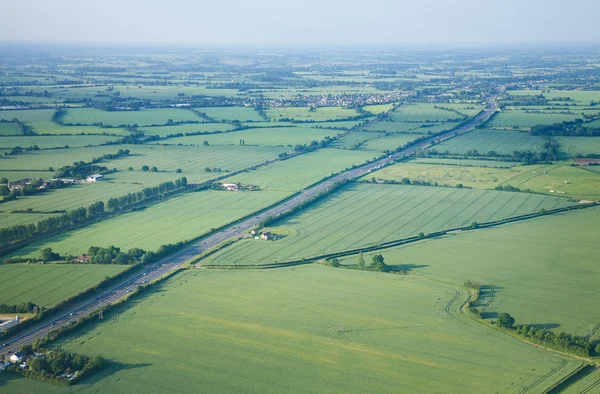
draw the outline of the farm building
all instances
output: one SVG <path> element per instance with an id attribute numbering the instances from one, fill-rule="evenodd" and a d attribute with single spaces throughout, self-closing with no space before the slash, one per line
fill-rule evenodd
<path id="1" fill-rule="evenodd" d="M 14 182 L 9 182 L 8 184 L 8 188 L 11 190 L 20 190 L 24 188 L 27 185 L 31 183 L 31 179 L 29 178 L 24 178 L 24 179 Z"/>
<path id="2" fill-rule="evenodd" d="M 87 177 L 86 180 L 88 182 L 96 182 L 102 179 L 103 177 L 103 175 L 99 174 L 95 174 Z"/>
<path id="3" fill-rule="evenodd" d="M 91 257 L 89 255 L 83 254 L 79 256 L 75 259 L 76 262 L 81 263 L 86 263 L 90 261 Z"/>
<path id="4" fill-rule="evenodd" d="M 25 355 L 25 353 L 19 351 L 12 355 L 11 355 L 9 359 L 11 363 L 16 364 L 16 363 L 20 363 L 23 359 Z"/>
<path id="5" fill-rule="evenodd" d="M 273 237 L 271 232 L 263 232 L 260 237 L 263 240 L 271 240 L 272 238 Z"/>
<path id="6" fill-rule="evenodd" d="M 235 191 L 239 190 L 238 185 L 234 183 L 223 183 L 222 185 L 226 190 L 231 191 Z"/>

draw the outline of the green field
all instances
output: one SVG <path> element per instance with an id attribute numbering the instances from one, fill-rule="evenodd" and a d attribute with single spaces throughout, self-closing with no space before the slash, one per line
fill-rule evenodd
<path id="1" fill-rule="evenodd" d="M 362 144 L 369 140 L 383 137 L 386 134 L 377 132 L 371 132 L 355 131 L 335 141 L 331 146 L 337 148 L 349 149 L 353 148 L 358 144 Z"/>
<path id="2" fill-rule="evenodd" d="M 322 254 L 375 245 L 385 242 L 431 232 L 495 220 L 548 209 L 572 205 L 567 199 L 530 194 L 435 187 L 365 184 L 354 184 L 313 207 L 276 224 L 280 227 L 289 228 L 290 235 L 273 242 L 250 239 L 243 240 L 207 258 L 204 264 L 217 265 L 242 265 L 267 264 L 316 256 Z"/>
<path id="3" fill-rule="evenodd" d="M 398 107 L 395 111 L 391 113 L 390 118 L 395 122 L 414 122 L 423 123 L 428 121 L 431 122 L 445 122 L 464 118 L 466 115 L 460 115 L 452 111 L 444 109 L 444 107 L 450 106 L 445 104 L 424 104 L 420 103 L 418 104 L 409 104 Z"/>
<path id="4" fill-rule="evenodd" d="M 413 141 L 419 138 L 422 135 L 410 134 L 394 134 L 379 138 L 368 140 L 364 146 L 364 149 L 372 151 L 382 152 L 385 151 L 392 151 Z"/>
<path id="5" fill-rule="evenodd" d="M 300 144 L 310 144 L 311 141 L 322 141 L 326 136 L 333 137 L 344 131 L 336 130 L 319 129 L 308 126 L 301 125 L 297 127 L 275 127 L 248 129 L 238 131 L 207 135 L 173 138 L 168 140 L 168 144 L 201 145 L 206 141 L 211 145 L 240 145 L 240 140 L 244 140 L 244 145 L 273 146 L 294 146 Z"/>
<path id="6" fill-rule="evenodd" d="M 53 122 L 33 122 L 26 125 L 31 127 L 32 131 L 40 135 L 48 134 L 57 135 L 64 135 L 95 134 L 99 135 L 104 134 L 124 136 L 132 135 L 131 133 L 125 129 L 115 128 L 103 128 L 96 126 L 63 126 Z"/>
<path id="7" fill-rule="evenodd" d="M 62 255 L 78 255 L 87 251 L 90 246 L 99 246 L 106 247 L 112 245 L 128 250 L 137 247 L 147 250 L 156 250 L 161 245 L 193 239 L 207 233 L 212 229 L 227 224 L 268 206 L 286 197 L 288 193 L 272 191 L 238 192 L 204 191 L 175 197 L 165 202 L 153 205 L 143 210 L 128 213 L 38 242 L 27 246 L 15 252 L 13 256 L 37 255 L 42 248 L 49 247 Z"/>
<path id="8" fill-rule="evenodd" d="M 394 105 L 393 103 L 389 104 L 371 105 L 364 106 L 363 109 L 368 112 L 373 113 L 371 114 L 377 115 L 381 113 L 386 112 L 392 109 Z"/>
<path id="9" fill-rule="evenodd" d="M 92 135 L 87 135 L 83 136 L 79 135 L 74 135 L 72 136 L 9 136 L 0 138 L 0 148 L 6 149 L 16 147 L 18 146 L 24 148 L 36 145 L 41 149 L 48 149 L 68 146 L 69 147 L 80 147 L 101 145 L 111 141 L 115 141 L 120 138 L 116 136 Z"/>
<path id="10" fill-rule="evenodd" d="M 449 159 L 432 157 L 430 158 L 420 158 L 412 160 L 411 162 L 415 163 L 434 164 L 451 165 L 468 166 L 483 167 L 487 167 L 496 168 L 494 167 L 506 168 L 513 167 L 519 164 L 518 162 L 514 162 L 491 160 L 464 159 L 454 158 L 447 158 Z"/>
<path id="11" fill-rule="evenodd" d="M 95 285 L 109 276 L 113 276 L 125 270 L 127 266 L 111 265 L 59 264 L 33 265 L 17 264 L 0 265 L 0 304 L 7 304 L 12 305 L 24 302 L 30 302 L 43 307 L 50 307 L 64 300 L 74 296 Z"/>
<path id="12" fill-rule="evenodd" d="M 6 213 L 0 213 L 0 228 L 10 227 L 14 225 L 20 225 L 35 224 L 39 221 L 48 217 L 52 215 L 34 213 L 28 214 Z"/>
<path id="13" fill-rule="evenodd" d="M 511 111 L 504 111 L 494 116 L 486 125 L 490 127 L 510 127 L 508 128 L 517 127 L 527 129 L 539 124 L 550 124 L 559 123 L 565 121 L 571 121 L 582 118 L 581 115 L 560 114 L 552 113 L 527 113 L 523 111 L 515 110 Z"/>
<path id="14" fill-rule="evenodd" d="M 551 137 L 558 142 L 560 146 L 560 150 L 569 156 L 574 156 L 581 155 L 585 156 L 589 154 L 600 154 L 600 137 Z"/>
<path id="15" fill-rule="evenodd" d="M 257 185 L 262 189 L 281 191 L 290 193 L 298 191 L 315 183 L 322 179 L 352 166 L 362 164 L 373 157 L 371 152 L 339 150 L 335 149 L 320 149 L 320 150 L 301 155 L 284 161 L 278 162 L 251 172 L 237 175 L 227 179 L 226 181 L 239 182 L 244 185 L 249 184 Z"/>
<path id="16" fill-rule="evenodd" d="M 291 107 L 287 108 L 269 108 L 266 112 L 271 121 L 277 121 L 282 118 L 286 118 L 301 121 L 316 121 L 333 120 L 343 118 L 354 117 L 360 115 L 353 109 L 338 107 L 319 107 L 311 111 L 309 107 Z"/>
<path id="17" fill-rule="evenodd" d="M 18 125 L 16 123 L 12 123 L 0 122 L 0 136 L 10 136 L 19 135 L 20 130 L 19 129 Z"/>
<path id="18" fill-rule="evenodd" d="M 436 123 L 426 123 L 404 122 L 397 122 L 386 120 L 383 121 L 373 122 L 364 126 L 363 130 L 368 131 L 378 131 L 392 133 L 404 133 L 427 134 L 428 132 L 435 133 L 451 129 L 457 124 L 452 122 Z"/>
<path id="19" fill-rule="evenodd" d="M 145 127 L 138 128 L 147 135 L 156 135 L 162 137 L 169 135 L 181 133 L 212 132 L 220 132 L 232 130 L 234 128 L 232 125 L 225 123 L 201 123 L 197 124 L 185 124 L 173 126 Z"/>
<path id="20" fill-rule="evenodd" d="M 12 121 L 14 119 L 18 119 L 21 123 L 36 122 L 48 122 L 52 120 L 52 117 L 56 110 L 50 109 L 39 109 L 37 110 L 0 110 L 0 120 Z"/>
<path id="21" fill-rule="evenodd" d="M 203 119 L 191 111 L 186 109 L 167 108 L 145 109 L 138 111 L 105 111 L 93 108 L 78 108 L 76 109 L 68 109 L 66 114 L 61 119 L 63 123 L 90 125 L 101 123 L 105 125 L 117 126 L 122 125 L 132 125 L 136 124 L 140 126 L 162 125 L 166 124 L 170 118 L 173 122 L 184 121 L 203 121 Z"/>
<path id="22" fill-rule="evenodd" d="M 543 94 L 541 90 L 511 90 L 506 92 L 514 96 L 523 95 L 537 95 L 541 94 L 548 99 L 569 98 L 574 101 L 579 105 L 589 105 L 591 101 L 600 101 L 600 91 L 596 90 L 585 91 L 581 90 L 553 90 L 544 92 Z"/>
<path id="23" fill-rule="evenodd" d="M 201 108 L 195 108 L 196 111 L 206 114 L 208 117 L 218 121 L 225 120 L 236 120 L 242 122 L 262 122 L 266 120 L 260 116 L 260 114 L 251 107 L 205 107 Z"/>
<path id="24" fill-rule="evenodd" d="M 20 180 L 24 178 L 37 179 L 42 179 L 48 181 L 54 177 L 54 172 L 50 171 L 0 171 L 0 178 L 6 178 L 10 181 L 15 181 Z"/>
<path id="25" fill-rule="evenodd" d="M 517 131 L 507 130 L 500 131 L 488 129 L 478 129 L 441 143 L 434 147 L 439 152 L 443 152 L 448 151 L 454 154 L 465 154 L 470 150 L 472 151 L 477 150 L 479 154 L 484 155 L 491 151 L 501 154 L 511 154 L 515 151 L 539 151 L 543 150 L 543 146 L 547 141 L 544 137 L 536 136 L 532 136 L 527 133 Z"/>
<path id="26" fill-rule="evenodd" d="M 581 362 L 526 345 L 501 333 L 471 321 L 459 312 L 459 305 L 467 294 L 449 286 L 421 279 L 312 266 L 287 269 L 249 272 L 233 271 L 191 271 L 174 277 L 160 289 L 128 307 L 124 306 L 105 314 L 105 319 L 90 330 L 80 330 L 58 343 L 63 349 L 92 356 L 98 354 L 114 362 L 101 381 L 93 378 L 74 388 L 77 392 L 146 393 L 176 392 L 181 393 L 210 392 L 343 392 L 347 393 L 382 392 L 480 393 L 485 392 L 519 393 L 525 390 L 531 393 L 540 393 L 579 366 Z M 15 379 L 1 373 L 0 384 L 12 392 L 34 392 L 61 393 L 73 390 L 25 379 Z"/>
<path id="27" fill-rule="evenodd" d="M 478 306 L 492 318 L 499 312 L 509 312 L 516 320 L 516 324 L 538 325 L 578 335 L 588 335 L 593 327 L 600 322 L 600 311 L 597 307 L 597 281 L 600 271 L 596 256 L 600 253 L 600 245 L 597 241 L 600 216 L 600 208 L 591 208 L 585 210 L 544 217 L 494 228 L 449 235 L 441 239 L 431 240 L 383 251 L 386 263 L 415 274 L 460 284 L 467 280 L 478 281 L 486 287 Z M 344 263 L 355 264 L 356 258 L 351 256 L 344 259 Z M 594 337 L 600 338 L 600 329 Z"/>

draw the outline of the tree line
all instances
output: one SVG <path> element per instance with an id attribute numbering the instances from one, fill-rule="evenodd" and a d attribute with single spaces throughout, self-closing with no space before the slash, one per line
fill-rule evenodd
<path id="1" fill-rule="evenodd" d="M 0 304 L 0 313 L 5 314 L 28 313 L 36 313 L 42 309 L 36 305 L 30 302 L 23 302 L 23 303 L 16 305 Z"/>
<path id="2" fill-rule="evenodd" d="M 53 231 L 63 230 L 95 219 L 109 212 L 115 212 L 127 208 L 131 205 L 136 204 L 160 197 L 169 192 L 187 187 L 187 177 L 178 178 L 175 182 L 170 181 L 161 183 L 157 186 L 144 188 L 142 191 L 135 193 L 129 193 L 121 197 L 109 199 L 105 207 L 104 201 L 95 202 L 87 207 L 77 208 L 57 216 L 51 216 L 38 222 L 37 224 L 17 225 L 0 229 L 0 247 L 7 246 L 19 242 L 25 241 L 43 234 Z"/>
<path id="3" fill-rule="evenodd" d="M 562 121 L 564 122 L 548 125 L 537 125 L 532 127 L 529 133 L 535 136 L 582 136 L 593 137 L 600 136 L 600 127 L 585 127 L 582 119 L 577 119 L 573 121 Z"/>

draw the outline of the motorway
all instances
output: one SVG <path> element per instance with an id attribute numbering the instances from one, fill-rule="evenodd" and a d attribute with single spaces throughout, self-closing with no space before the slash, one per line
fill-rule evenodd
<path id="1" fill-rule="evenodd" d="M 486 108 L 470 121 L 457 129 L 433 136 L 384 158 L 341 173 L 308 188 L 298 193 L 293 197 L 255 215 L 224 227 L 216 232 L 193 243 L 158 262 L 144 267 L 143 271 L 137 272 L 106 290 L 101 297 L 93 296 L 86 300 L 80 302 L 64 312 L 37 325 L 22 333 L 6 339 L 0 348 L 0 357 L 13 353 L 23 345 L 30 344 L 35 340 L 60 327 L 72 324 L 79 318 L 90 314 L 124 298 L 139 286 L 157 279 L 172 271 L 180 268 L 189 260 L 207 250 L 216 246 L 233 237 L 243 237 L 247 231 L 268 217 L 275 217 L 331 188 L 333 184 L 345 180 L 358 178 L 404 157 L 412 155 L 417 149 L 429 147 L 433 143 L 441 142 L 470 131 L 490 118 L 498 109 L 495 99 L 503 92 L 502 88 L 486 99 L 487 104 Z"/>

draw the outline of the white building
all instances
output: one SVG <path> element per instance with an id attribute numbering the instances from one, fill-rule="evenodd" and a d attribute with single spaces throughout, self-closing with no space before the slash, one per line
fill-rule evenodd
<path id="1" fill-rule="evenodd" d="M 103 177 L 103 175 L 99 174 L 95 174 L 87 177 L 86 180 L 88 182 L 96 182 L 102 179 Z"/>

